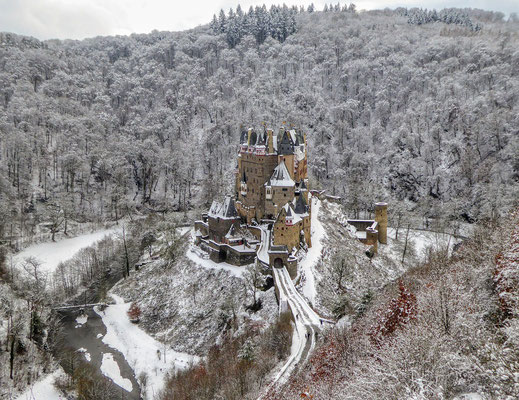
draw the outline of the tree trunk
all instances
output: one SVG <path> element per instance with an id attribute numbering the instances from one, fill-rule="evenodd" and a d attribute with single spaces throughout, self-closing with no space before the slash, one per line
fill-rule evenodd
<path id="1" fill-rule="evenodd" d="M 14 379 L 13 374 L 14 367 L 14 363 L 15 353 L 14 348 L 16 340 L 16 335 L 12 335 L 11 338 L 10 360 L 10 379 Z"/>
<path id="2" fill-rule="evenodd" d="M 125 264 L 126 270 L 124 276 L 125 278 L 129 276 L 130 274 L 130 268 L 128 252 L 126 240 L 125 231 L 124 225 L 123 227 L 123 240 L 125 255 Z"/>

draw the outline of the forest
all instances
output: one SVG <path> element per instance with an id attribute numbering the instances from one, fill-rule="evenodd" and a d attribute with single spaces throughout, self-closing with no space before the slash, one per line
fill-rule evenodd
<path id="1" fill-rule="evenodd" d="M 262 7 L 220 13 L 213 23 L 183 32 L 158 32 L 81 40 L 40 40 L 8 33 L 0 33 L 0 236 L 13 238 L 31 236 L 42 226 L 52 232 L 66 229 L 66 222 L 116 220 L 136 210 L 149 211 L 184 210 L 208 206 L 209 198 L 230 191 L 240 127 L 271 127 L 292 126 L 307 132 L 310 143 L 310 170 L 314 186 L 327 189 L 330 194 L 343 196 L 352 215 L 371 211 L 373 199 L 393 201 L 425 218 L 445 218 L 469 221 L 495 218 L 507 210 L 518 195 L 519 166 L 518 103 L 519 50 L 517 16 L 471 9 L 442 11 L 434 19 L 427 10 L 405 9 L 358 12 L 354 5 L 326 7 L 323 13 L 310 8 Z"/>

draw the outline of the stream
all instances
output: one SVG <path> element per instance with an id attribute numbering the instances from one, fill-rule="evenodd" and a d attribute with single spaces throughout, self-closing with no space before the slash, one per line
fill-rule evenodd
<path id="1" fill-rule="evenodd" d="M 121 352 L 109 346 L 102 341 L 107 331 L 102 319 L 92 308 L 86 308 L 83 313 L 78 309 L 57 311 L 61 323 L 61 327 L 58 333 L 59 338 L 54 351 L 55 358 L 59 359 L 62 354 L 69 351 L 77 353 L 79 359 L 90 363 L 96 369 L 113 381 L 120 392 L 117 399 L 137 400 L 141 399 L 141 392 L 133 370 Z M 54 242 L 37 244 L 29 247 L 17 254 L 13 259 L 17 264 L 29 257 L 36 257 L 41 263 L 42 270 L 49 273 L 53 272 L 59 264 L 71 258 L 80 250 L 92 245 L 106 236 L 115 234 L 121 231 L 121 228 L 117 227 L 85 234 L 72 238 L 67 238 Z M 71 304 L 77 304 L 83 301 L 95 303 L 98 299 L 97 287 L 91 287 Z M 106 277 L 106 283 L 111 287 L 121 278 L 115 274 Z M 70 366 L 62 363 L 63 369 L 68 373 L 72 373 Z"/>
<path id="2" fill-rule="evenodd" d="M 76 352 L 97 369 L 100 370 L 103 362 L 103 355 L 111 354 L 119 369 L 119 375 L 116 368 L 112 373 L 116 377 L 109 376 L 117 385 L 120 380 L 126 382 L 125 387 L 131 386 L 131 391 L 126 390 L 121 387 L 120 399 L 137 400 L 141 398 L 140 393 L 140 389 L 133 371 L 123 355 L 117 350 L 105 344 L 102 340 L 107 330 L 100 316 L 93 310 L 89 308 L 83 313 L 88 317 L 85 323 L 80 324 L 75 320 L 80 317 L 80 312 L 76 310 L 72 311 L 60 312 L 62 327 L 61 331 L 62 339 L 60 342 L 60 351 L 69 350 Z M 65 366 L 63 366 L 66 372 L 70 373 Z"/>

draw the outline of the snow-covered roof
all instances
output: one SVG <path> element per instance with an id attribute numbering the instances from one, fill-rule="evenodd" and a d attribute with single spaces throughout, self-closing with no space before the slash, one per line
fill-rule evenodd
<path id="1" fill-rule="evenodd" d="M 302 220 L 301 216 L 296 213 L 295 212 L 292 208 L 291 204 L 290 203 L 286 203 L 283 207 L 286 213 L 286 217 L 290 217 L 292 221 L 294 225 Z"/>
<path id="2" fill-rule="evenodd" d="M 272 186 L 276 186 L 291 187 L 295 186 L 295 182 L 293 181 L 287 168 L 284 161 L 283 161 L 275 168 L 271 178 L 270 177 L 270 182 Z"/>
<path id="3" fill-rule="evenodd" d="M 296 130 L 292 129 L 294 130 L 290 130 L 289 133 L 291 137 L 291 138 L 295 145 L 298 145 L 298 141 L 297 134 Z"/>
<path id="4" fill-rule="evenodd" d="M 225 237 L 227 239 L 238 239 L 240 238 L 236 236 L 236 229 L 234 223 L 229 229 L 229 230 Z"/>
<path id="5" fill-rule="evenodd" d="M 213 218 L 217 218 L 218 217 L 224 219 L 234 219 L 238 217 L 238 213 L 237 212 L 234 204 L 234 200 L 229 196 L 227 196 L 222 204 L 215 200 L 213 202 L 208 215 Z"/>
<path id="6" fill-rule="evenodd" d="M 261 133 L 257 136 L 257 140 L 255 144 L 257 146 L 265 146 L 266 142 L 266 135 L 265 133 L 261 134 Z"/>

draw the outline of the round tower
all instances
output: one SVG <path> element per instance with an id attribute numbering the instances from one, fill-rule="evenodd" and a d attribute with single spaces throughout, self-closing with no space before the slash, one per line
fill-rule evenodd
<path id="1" fill-rule="evenodd" d="M 379 242 L 383 244 L 387 244 L 387 223 L 388 225 L 387 208 L 388 204 L 384 202 L 379 202 L 375 204 L 375 220 L 378 224 L 378 232 Z"/>

